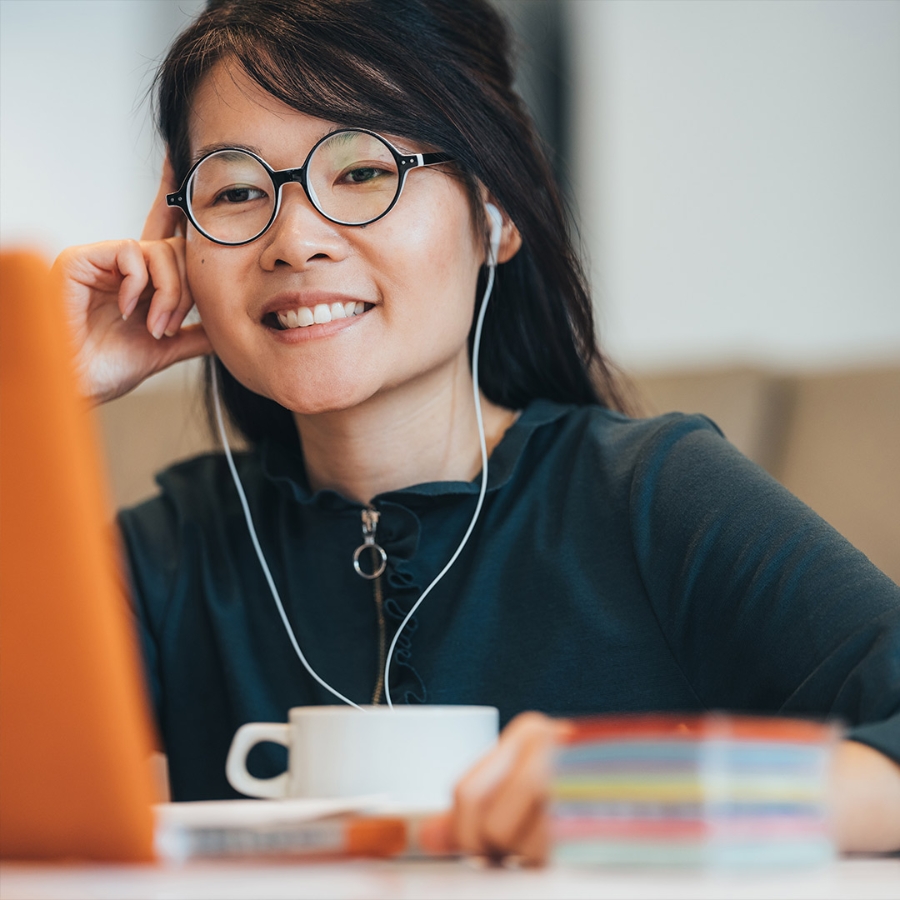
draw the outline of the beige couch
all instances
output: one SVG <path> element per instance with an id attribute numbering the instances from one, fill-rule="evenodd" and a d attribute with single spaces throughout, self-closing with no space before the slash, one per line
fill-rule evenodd
<path id="1" fill-rule="evenodd" d="M 900 582 L 900 366 L 787 376 L 755 369 L 714 370 L 640 375 L 635 381 L 648 413 L 674 410 L 705 413 L 715 420 L 732 442 L 832 524 L 894 580 Z"/>
<path id="2" fill-rule="evenodd" d="M 895 581 L 900 581 L 900 366 L 790 376 L 749 368 L 719 369 L 638 374 L 633 380 L 644 412 L 650 414 L 672 410 L 702 412 L 714 419 L 737 447 L 764 467 L 852 541 Z M 167 379 L 158 387 L 148 387 L 100 409 L 114 499 L 119 506 L 132 504 L 155 492 L 152 474 L 172 461 L 215 447 L 208 433 L 200 392 L 194 376 Z"/>

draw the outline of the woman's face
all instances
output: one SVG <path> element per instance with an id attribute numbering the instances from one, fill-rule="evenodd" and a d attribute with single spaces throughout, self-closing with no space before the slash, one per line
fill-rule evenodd
<path id="1" fill-rule="evenodd" d="M 247 387 L 300 414 L 347 409 L 378 395 L 441 378 L 466 358 L 466 341 L 473 315 L 476 280 L 484 258 L 482 239 L 475 231 L 470 202 L 462 182 L 436 167 L 411 171 L 397 205 L 385 217 L 364 227 L 338 226 L 313 209 L 300 184 L 284 185 L 279 216 L 265 235 L 244 246 L 229 247 L 212 243 L 189 226 L 186 245 L 188 281 L 211 343 L 228 369 Z M 263 91 L 238 68 L 219 63 L 202 82 L 193 102 L 189 127 L 190 146 L 196 160 L 214 146 L 239 146 L 255 150 L 275 170 L 301 166 L 313 145 L 335 125 L 298 112 Z M 278 320 L 289 325 L 302 309 L 337 303 L 349 311 L 351 303 L 364 304 L 364 313 L 304 327 L 279 328 Z M 401 152 L 417 152 L 426 149 L 388 135 Z"/>

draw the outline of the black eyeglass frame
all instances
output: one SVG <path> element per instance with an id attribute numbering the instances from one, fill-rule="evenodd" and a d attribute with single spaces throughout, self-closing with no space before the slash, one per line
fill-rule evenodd
<path id="1" fill-rule="evenodd" d="M 302 166 L 281 170 L 274 170 L 259 155 L 240 147 L 221 147 L 206 154 L 191 167 L 178 191 L 166 195 L 167 206 L 180 208 L 197 231 L 210 240 L 223 246 L 242 246 L 256 240 L 267 232 L 277 217 L 281 203 L 283 186 L 288 183 L 300 184 L 314 209 L 327 220 L 339 225 L 357 227 L 370 224 L 382 218 L 392 210 L 398 201 L 405 183 L 407 173 L 413 169 L 456 161 L 454 157 L 442 152 L 403 154 L 383 136 L 367 129 L 347 128 L 325 134 L 310 150 Z M 394 159 L 398 170 L 398 183 L 394 198 L 385 210 L 378 215 L 363 222 L 345 222 L 331 217 L 321 209 L 311 193 L 308 184 L 308 165 L 315 152 L 322 144 L 340 134 L 361 133 L 376 138 L 387 147 Z M 215 238 L 203 229 L 194 218 L 190 206 L 188 189 L 195 172 L 205 160 L 219 153 L 236 151 L 244 153 L 256 160 L 268 173 L 276 193 L 276 199 L 270 219 L 256 235 L 244 241 L 230 242 Z"/>

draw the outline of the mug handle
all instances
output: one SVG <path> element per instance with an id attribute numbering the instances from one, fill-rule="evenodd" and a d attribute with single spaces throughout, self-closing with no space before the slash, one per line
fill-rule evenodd
<path id="1" fill-rule="evenodd" d="M 246 757 L 253 746 L 265 740 L 290 747 L 290 725 L 283 723 L 248 723 L 241 726 L 235 734 L 226 760 L 226 776 L 232 787 L 245 795 L 263 798 L 283 798 L 287 796 L 289 785 L 289 772 L 286 771 L 276 776 L 264 779 L 254 777 L 246 769 Z"/>

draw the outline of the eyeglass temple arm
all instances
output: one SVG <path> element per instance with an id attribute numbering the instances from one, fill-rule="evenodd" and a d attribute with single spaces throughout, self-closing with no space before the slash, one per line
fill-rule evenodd
<path id="1" fill-rule="evenodd" d="M 401 170 L 407 170 L 418 167 L 426 166 L 455 161 L 455 158 L 450 154 L 438 152 L 431 153 L 419 153 L 406 156 L 400 156 L 399 161 Z"/>

